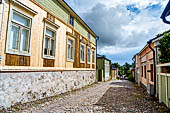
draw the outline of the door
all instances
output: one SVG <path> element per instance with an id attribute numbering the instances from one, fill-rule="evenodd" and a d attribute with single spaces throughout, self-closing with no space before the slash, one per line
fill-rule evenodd
<path id="1" fill-rule="evenodd" d="M 98 73 L 98 81 L 102 81 L 102 70 L 99 70 Z"/>

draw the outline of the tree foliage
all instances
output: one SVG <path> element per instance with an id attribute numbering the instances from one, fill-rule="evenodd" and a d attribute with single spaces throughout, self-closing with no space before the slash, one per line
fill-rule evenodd
<path id="1" fill-rule="evenodd" d="M 170 33 L 168 34 L 164 34 L 163 38 L 159 40 L 159 43 L 158 48 L 159 46 L 159 50 L 161 53 L 159 59 L 161 63 L 166 63 L 170 62 Z"/>

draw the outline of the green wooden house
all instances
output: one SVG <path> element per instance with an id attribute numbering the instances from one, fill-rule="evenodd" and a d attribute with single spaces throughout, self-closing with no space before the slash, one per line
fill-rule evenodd
<path id="1" fill-rule="evenodd" d="M 102 81 L 106 81 L 110 80 L 111 76 L 111 60 L 107 59 L 104 55 L 97 55 L 97 79 L 99 82 Z"/>

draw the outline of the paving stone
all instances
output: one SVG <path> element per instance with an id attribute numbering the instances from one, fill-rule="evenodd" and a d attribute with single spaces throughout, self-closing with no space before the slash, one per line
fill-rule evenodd
<path id="1" fill-rule="evenodd" d="M 93 85 L 94 86 L 87 88 L 89 89 L 83 89 L 75 92 L 71 92 L 59 98 L 57 98 L 49 100 L 49 102 L 45 102 L 40 105 L 39 105 L 32 107 L 28 107 L 27 111 L 34 113 L 86 113 L 145 113 L 143 112 L 150 113 L 162 113 L 168 111 L 169 109 L 162 104 L 159 104 L 158 101 L 153 98 L 149 97 L 144 89 L 139 87 L 132 83 L 128 81 L 124 81 L 118 80 L 120 81 L 110 81 Z M 25 112 L 25 110 L 23 110 L 19 112 Z"/>

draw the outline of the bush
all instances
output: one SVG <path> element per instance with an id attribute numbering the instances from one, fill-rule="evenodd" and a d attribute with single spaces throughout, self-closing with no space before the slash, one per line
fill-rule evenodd
<path id="1" fill-rule="evenodd" d="M 132 74 L 128 76 L 128 80 L 130 81 L 134 81 L 133 75 Z"/>
<path id="2" fill-rule="evenodd" d="M 160 62 L 163 63 L 169 63 L 170 61 L 170 34 L 164 34 L 163 38 L 159 40 L 159 45 L 158 46 L 161 53 L 160 57 L 159 58 Z"/>

